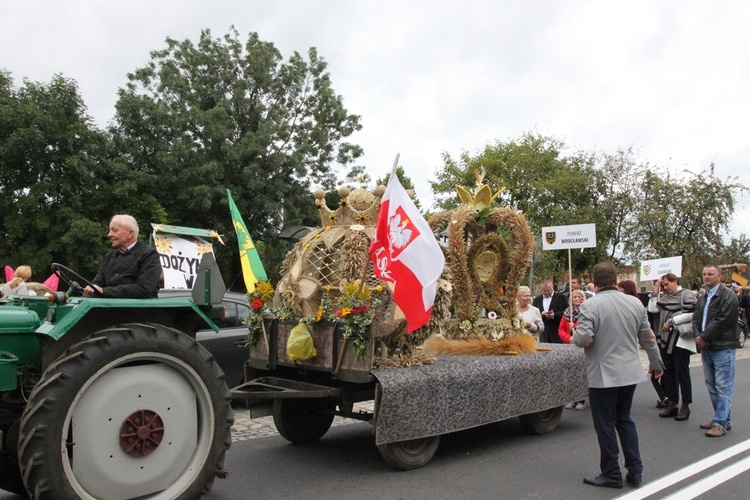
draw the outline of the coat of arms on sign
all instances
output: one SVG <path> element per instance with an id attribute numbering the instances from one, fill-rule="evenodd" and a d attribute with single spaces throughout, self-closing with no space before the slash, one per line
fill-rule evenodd
<path id="1" fill-rule="evenodd" d="M 545 235 L 545 239 L 548 244 L 553 244 L 556 240 L 556 232 L 552 231 L 550 232 L 546 232 Z"/>

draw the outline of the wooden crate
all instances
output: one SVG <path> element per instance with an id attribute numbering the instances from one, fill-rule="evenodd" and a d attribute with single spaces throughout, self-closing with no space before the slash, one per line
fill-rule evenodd
<path id="1" fill-rule="evenodd" d="M 301 368 L 334 373 L 335 377 L 345 381 L 368 381 L 372 378 L 371 374 L 374 346 L 372 339 L 368 341 L 365 357 L 361 362 L 356 360 L 352 341 L 347 343 L 341 366 L 340 373 L 336 376 L 335 371 L 344 341 L 345 322 L 329 323 L 319 323 L 309 327 L 317 355 L 307 360 L 292 361 L 287 354 L 286 347 L 292 329 L 298 324 L 298 320 L 288 320 L 280 321 L 274 320 L 266 323 L 266 336 L 260 334 L 255 345 L 250 347 L 249 360 L 249 365 L 254 368 L 268 370 L 273 370 L 280 366 Z"/>
<path id="2" fill-rule="evenodd" d="M 336 361 L 334 357 L 333 341 L 337 323 L 319 323 L 308 327 L 309 328 L 317 354 L 316 356 L 307 360 L 299 360 L 295 361 L 291 360 L 287 354 L 287 344 L 291 330 L 299 323 L 292 321 L 281 321 L 278 326 L 276 349 L 277 364 L 283 366 L 303 366 L 307 368 L 317 369 L 325 371 L 333 371 Z"/>

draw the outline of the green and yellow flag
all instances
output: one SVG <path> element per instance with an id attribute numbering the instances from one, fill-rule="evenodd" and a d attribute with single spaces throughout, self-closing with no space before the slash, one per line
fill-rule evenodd
<path id="1" fill-rule="evenodd" d="M 255 284 L 259 281 L 267 281 L 267 276 L 260 259 L 252 239 L 249 234 L 245 224 L 234 202 L 229 189 L 227 189 L 228 198 L 235 231 L 237 235 L 241 263 L 243 275 L 247 290 L 250 293 L 255 290 Z"/>

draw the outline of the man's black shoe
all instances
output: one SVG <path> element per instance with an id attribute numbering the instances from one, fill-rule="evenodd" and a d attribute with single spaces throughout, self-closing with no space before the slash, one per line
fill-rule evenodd
<path id="1" fill-rule="evenodd" d="M 640 487 L 642 483 L 642 475 L 638 474 L 637 475 L 630 472 L 627 472 L 626 476 L 625 477 L 626 482 L 636 487 Z"/>
<path id="2" fill-rule="evenodd" d="M 612 479 L 602 475 L 600 475 L 593 478 L 584 478 L 583 481 L 586 484 L 600 487 L 615 488 L 622 489 L 623 485 L 621 480 Z"/>

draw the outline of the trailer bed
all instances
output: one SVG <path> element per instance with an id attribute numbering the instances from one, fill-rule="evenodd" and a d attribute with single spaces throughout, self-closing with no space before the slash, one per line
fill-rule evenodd
<path id="1" fill-rule="evenodd" d="M 381 386 L 379 398 L 376 402 L 375 436 L 377 445 L 439 435 L 475 427 L 521 415 L 533 413 L 561 406 L 572 401 L 584 399 L 587 395 L 584 351 L 572 345 L 554 344 L 541 344 L 553 350 L 531 354 L 495 356 L 439 356 L 436 363 L 417 367 L 371 370 Z"/>

